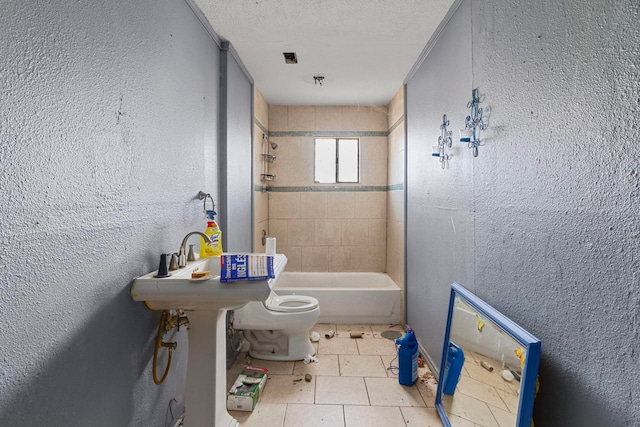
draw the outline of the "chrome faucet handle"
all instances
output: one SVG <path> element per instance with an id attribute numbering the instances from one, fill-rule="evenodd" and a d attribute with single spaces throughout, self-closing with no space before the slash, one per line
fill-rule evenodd
<path id="1" fill-rule="evenodd" d="M 179 268 L 183 268 L 186 267 L 186 262 L 187 264 L 186 257 L 184 251 L 184 247 L 181 247 L 179 252 L 178 259 L 178 266 Z"/>
<path id="2" fill-rule="evenodd" d="M 172 271 L 178 269 L 178 253 L 173 253 L 171 256 L 171 258 L 169 266 L 169 271 Z"/>

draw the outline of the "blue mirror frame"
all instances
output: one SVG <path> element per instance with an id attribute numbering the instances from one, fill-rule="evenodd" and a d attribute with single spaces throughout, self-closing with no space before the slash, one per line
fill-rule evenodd
<path id="1" fill-rule="evenodd" d="M 515 427 L 530 427 L 532 419 L 534 400 L 536 392 L 538 371 L 541 349 L 541 343 L 538 339 L 458 283 L 452 283 L 447 321 L 443 347 L 443 351 L 436 394 L 436 408 L 443 423 L 447 427 L 452 427 L 442 402 L 444 383 L 444 376 L 449 348 L 450 334 L 456 297 L 460 297 L 483 316 L 492 321 L 506 333 L 526 349 L 526 356 L 520 381 L 520 394 Z"/>

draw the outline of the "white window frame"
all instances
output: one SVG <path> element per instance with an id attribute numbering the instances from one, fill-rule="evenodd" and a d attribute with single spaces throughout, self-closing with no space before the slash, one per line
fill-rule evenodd
<path id="1" fill-rule="evenodd" d="M 355 184 L 360 183 L 360 165 L 361 161 L 360 156 L 360 139 L 352 137 L 347 138 L 345 137 L 318 137 L 314 139 L 314 183 L 331 184 Z M 340 174 L 340 158 L 339 149 L 340 141 L 355 141 L 357 150 L 355 169 L 356 167 L 356 179 L 354 180 L 341 179 Z M 318 141 L 334 141 L 335 161 L 333 172 L 330 176 L 333 176 L 333 180 L 326 180 L 322 181 L 318 179 L 318 168 L 322 166 L 319 163 L 320 159 L 318 155 Z"/>

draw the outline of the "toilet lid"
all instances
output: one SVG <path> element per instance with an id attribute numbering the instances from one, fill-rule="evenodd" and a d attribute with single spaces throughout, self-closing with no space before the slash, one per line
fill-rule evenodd
<path id="1" fill-rule="evenodd" d="M 296 295 L 286 295 L 284 296 L 278 296 L 270 299 L 267 303 L 267 308 L 270 310 L 280 312 L 299 312 L 312 310 L 318 307 L 318 300 L 312 297 Z"/>

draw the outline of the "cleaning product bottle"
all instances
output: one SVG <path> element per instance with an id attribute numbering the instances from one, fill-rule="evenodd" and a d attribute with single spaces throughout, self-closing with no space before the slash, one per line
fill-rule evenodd
<path id="1" fill-rule="evenodd" d="M 218 256 L 223 253 L 222 244 L 222 232 L 219 228 L 215 220 L 216 211 L 210 210 L 206 210 L 207 222 L 207 227 L 204 232 L 212 241 L 212 243 L 208 244 L 200 237 L 200 253 L 199 251 L 200 258 Z"/>
<path id="2" fill-rule="evenodd" d="M 464 351 L 451 340 L 449 343 L 443 377 L 443 393 L 449 395 L 453 395 L 454 393 L 461 375 L 462 368 L 464 363 Z"/>
<path id="3" fill-rule="evenodd" d="M 406 386 L 412 386 L 418 378 L 417 367 L 418 369 L 418 344 L 413 330 L 409 329 L 403 338 L 396 339 L 396 344 L 400 346 L 398 351 L 399 379 L 399 383 Z"/>

